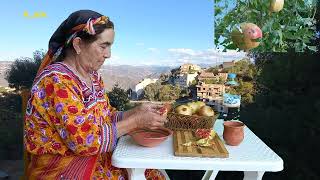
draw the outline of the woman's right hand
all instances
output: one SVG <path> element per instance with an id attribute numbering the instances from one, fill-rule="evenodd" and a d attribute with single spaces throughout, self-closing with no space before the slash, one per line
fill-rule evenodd
<path id="1" fill-rule="evenodd" d="M 136 128 L 146 128 L 155 129 L 155 128 L 163 126 L 166 121 L 167 121 L 166 116 L 163 116 L 156 112 L 152 111 L 145 111 L 142 113 L 143 112 L 137 113 L 134 114 L 135 118 Z"/>

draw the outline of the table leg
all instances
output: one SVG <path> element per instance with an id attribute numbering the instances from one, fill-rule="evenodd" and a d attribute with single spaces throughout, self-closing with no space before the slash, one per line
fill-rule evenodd
<path id="1" fill-rule="evenodd" d="M 128 168 L 127 170 L 128 172 L 129 180 L 143 180 L 145 179 L 145 175 L 144 174 L 146 169 L 134 168 L 130 169 L 132 168 Z"/>
<path id="2" fill-rule="evenodd" d="M 170 180 L 170 179 L 168 175 L 164 169 L 158 169 L 158 171 L 159 171 L 164 175 L 166 180 Z"/>
<path id="3" fill-rule="evenodd" d="M 216 171 L 211 170 L 207 170 L 204 175 L 202 179 L 203 180 L 214 180 L 217 175 L 219 171 L 215 170 Z"/>
<path id="4" fill-rule="evenodd" d="M 242 180 L 262 180 L 263 174 L 264 176 L 264 171 L 245 171 L 244 174 L 244 179 Z"/>

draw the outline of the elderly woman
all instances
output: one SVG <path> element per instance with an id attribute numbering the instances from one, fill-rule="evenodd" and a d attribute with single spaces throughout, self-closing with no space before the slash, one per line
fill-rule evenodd
<path id="1" fill-rule="evenodd" d="M 31 157 L 27 172 L 28 179 L 66 179 L 70 180 L 81 179 L 127 179 L 126 170 L 111 166 L 111 158 L 112 152 L 116 146 L 118 138 L 136 128 L 142 127 L 155 128 L 164 124 L 166 118 L 158 113 L 159 107 L 151 104 L 145 104 L 125 112 L 116 111 L 110 104 L 106 94 L 101 76 L 97 72 L 107 58 L 111 57 L 111 46 L 114 41 L 115 32 L 113 23 L 105 16 L 91 10 L 81 10 L 73 13 L 62 23 L 52 36 L 49 42 L 49 49 L 40 67 L 32 87 L 31 96 L 28 101 L 25 120 L 24 139 L 24 145 Z M 146 170 L 146 179 L 165 179 L 163 175 L 157 170 Z"/>

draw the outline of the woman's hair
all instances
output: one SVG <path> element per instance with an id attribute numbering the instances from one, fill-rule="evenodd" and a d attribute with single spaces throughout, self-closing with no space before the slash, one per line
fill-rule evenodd
<path id="1" fill-rule="evenodd" d="M 85 44 L 89 44 L 97 40 L 99 34 L 100 34 L 106 29 L 114 29 L 114 25 L 112 21 L 108 20 L 107 23 L 103 24 L 99 24 L 93 25 L 95 31 L 95 35 L 91 35 L 85 31 L 81 31 L 77 33 L 76 37 L 79 37 Z M 70 53 L 75 53 L 75 50 L 73 46 L 73 43 L 68 43 L 62 50 L 60 55 L 56 58 L 55 62 L 60 62 Z"/>

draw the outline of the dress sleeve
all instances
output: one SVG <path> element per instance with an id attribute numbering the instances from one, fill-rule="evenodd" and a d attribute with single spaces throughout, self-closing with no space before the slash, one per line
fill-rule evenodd
<path id="1" fill-rule="evenodd" d="M 56 129 L 64 143 L 76 154 L 87 156 L 99 153 L 110 152 L 115 148 L 117 140 L 117 130 L 115 122 L 107 123 L 100 123 L 98 117 L 95 117 L 95 111 L 100 111 L 93 106 L 89 110 L 85 107 L 82 100 L 82 96 L 75 81 L 66 75 L 62 75 L 58 74 L 51 77 L 46 77 L 38 86 L 39 92 L 35 94 L 36 104 L 41 104 L 39 113 L 46 114 L 48 121 L 51 126 Z M 58 83 L 55 81 L 59 79 Z"/>
<path id="2" fill-rule="evenodd" d="M 108 106 L 109 111 L 110 109 L 111 118 L 112 122 L 118 122 L 122 120 L 123 118 L 123 113 L 125 112 L 121 111 L 117 111 L 117 109 L 111 106 L 109 98 L 107 94 L 105 96 L 106 100 L 107 98 Z"/>

